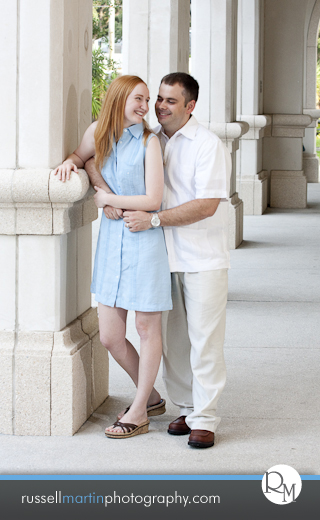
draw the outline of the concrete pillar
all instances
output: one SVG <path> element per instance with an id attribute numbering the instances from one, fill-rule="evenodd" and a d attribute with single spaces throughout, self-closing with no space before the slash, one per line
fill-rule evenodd
<path id="1" fill-rule="evenodd" d="M 304 109 L 304 114 L 310 116 L 312 120 L 311 124 L 305 129 L 305 135 L 303 141 L 304 148 L 303 155 L 303 169 L 308 183 L 317 183 L 320 181 L 319 170 L 319 160 L 316 151 L 316 129 L 318 121 L 320 117 L 320 110 L 316 109 Z"/>
<path id="2" fill-rule="evenodd" d="M 139 75 L 147 84 L 150 91 L 150 105 L 151 109 L 148 115 L 148 121 L 152 127 L 158 124 L 153 108 L 158 92 L 160 82 L 162 77 L 171 72 L 188 72 L 189 64 L 189 34 L 190 0 L 164 0 L 160 2 L 156 0 L 123 0 L 123 73 Z"/>
<path id="3" fill-rule="evenodd" d="M 262 115 L 263 100 L 263 2 L 259 0 L 238 0 L 238 86 L 237 119 L 249 123 L 250 131 L 241 137 L 239 149 L 237 153 L 237 190 L 244 203 L 244 215 L 262 215 L 267 206 L 267 193 L 268 189 L 267 172 L 262 169 L 262 141 L 264 134 L 264 128 L 271 123 L 271 117 L 267 115 Z"/>
<path id="4" fill-rule="evenodd" d="M 236 162 L 235 153 L 239 145 L 239 139 L 249 128 L 248 123 L 236 122 L 236 97 L 237 79 L 236 75 L 237 65 L 236 43 L 237 37 L 237 0 L 203 0 L 202 2 L 192 1 L 192 47 L 191 51 L 192 67 L 192 74 L 198 81 L 200 85 L 200 94 L 196 109 L 195 115 L 199 121 L 223 139 L 232 154 L 233 162 L 230 197 L 230 247 L 235 248 L 242 242 L 243 232 L 243 205 L 236 190 Z"/>
<path id="5" fill-rule="evenodd" d="M 91 276 L 91 223 L 98 215 L 90 195 L 88 178 L 84 170 L 63 185 L 50 172 L 76 147 L 91 118 L 91 14 L 92 4 L 90 0 L 58 0 L 43 2 L 29 0 L 22 2 L 1 2 L 2 26 L 0 33 L 0 69 L 6 73 L 6 81 L 0 85 L 0 119 L 7 121 L 6 131 L 1 134 L 4 152 L 0 157 L 0 272 L 1 299 L 0 304 L 0 417 L 1 433 L 21 435 L 73 435 L 108 394 L 108 358 L 98 339 L 98 324 L 96 310 L 91 308 L 90 284 Z"/>
<path id="6" fill-rule="evenodd" d="M 317 72 L 317 47 L 319 30 L 320 10 L 320 0 L 314 2 L 313 8 L 308 21 L 308 26 L 305 37 L 306 41 L 305 63 L 304 94 L 304 108 L 303 113 L 312 117 L 312 124 L 306 129 L 303 141 L 304 148 L 303 159 L 303 169 L 308 182 L 319 182 L 319 161 L 316 152 L 316 130 L 317 122 L 320 117 L 320 111 L 316 105 L 316 88 L 317 84 L 316 80 Z"/>
<path id="7" fill-rule="evenodd" d="M 270 178 L 270 203 L 271 207 L 288 208 L 305 208 L 307 201 L 307 179 L 303 170 L 303 140 L 305 128 L 309 126 L 312 120 L 311 116 L 303 113 L 303 94 L 305 49 L 305 29 L 306 3 L 299 0 L 291 0 L 289 4 L 284 0 L 269 0 L 265 2 L 264 31 L 265 41 L 264 52 L 264 112 L 272 115 L 272 124 L 270 135 L 264 138 L 263 169 L 268 171 Z"/>

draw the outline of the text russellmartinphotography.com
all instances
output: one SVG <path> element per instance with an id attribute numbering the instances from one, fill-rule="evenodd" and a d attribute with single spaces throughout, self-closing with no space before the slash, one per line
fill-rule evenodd
<path id="1" fill-rule="evenodd" d="M 106 506 L 113 504 L 141 504 L 146 507 L 150 507 L 154 504 L 163 504 L 166 508 L 173 504 L 179 504 L 185 507 L 190 504 L 220 504 L 220 495 L 197 495 L 189 496 L 181 495 L 176 492 L 172 495 L 136 495 L 132 493 L 129 495 L 113 493 L 109 495 L 96 495 L 94 492 L 87 495 L 65 495 L 60 491 L 55 491 L 54 495 L 21 495 L 22 504 L 28 505 L 29 504 L 97 504 Z"/>

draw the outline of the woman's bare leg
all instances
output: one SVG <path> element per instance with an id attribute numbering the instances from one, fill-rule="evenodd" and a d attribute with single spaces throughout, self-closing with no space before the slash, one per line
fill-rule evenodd
<path id="1" fill-rule="evenodd" d="M 140 424 L 147 420 L 147 405 L 159 368 L 162 351 L 161 328 L 161 312 L 140 312 L 136 311 L 136 325 L 138 333 L 140 337 L 140 359 L 138 371 L 138 379 L 137 392 L 134 400 L 128 412 L 122 417 L 121 421 L 126 423 Z M 121 428 L 111 427 L 106 429 L 121 432 Z"/>
<path id="2" fill-rule="evenodd" d="M 133 345 L 125 338 L 126 330 L 126 326 L 127 310 L 121 308 L 111 307 L 99 303 L 99 318 L 100 340 L 103 346 L 105 346 L 113 357 L 118 363 L 128 374 L 131 378 L 136 386 L 138 385 L 139 369 L 139 356 Z M 148 400 L 148 405 L 157 404 L 160 400 L 160 395 L 153 387 Z"/>

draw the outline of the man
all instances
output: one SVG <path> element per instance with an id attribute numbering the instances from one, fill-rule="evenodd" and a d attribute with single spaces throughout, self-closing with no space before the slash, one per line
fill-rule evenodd
<path id="1" fill-rule="evenodd" d="M 195 79 L 184 73 L 172 73 L 162 79 L 155 107 L 160 126 L 156 131 L 162 147 L 165 171 L 165 185 L 161 212 L 153 214 L 140 211 L 124 211 L 123 217 L 127 227 L 133 232 L 141 231 L 161 225 L 164 229 L 172 280 L 173 309 L 166 317 L 163 337 L 164 379 L 169 397 L 180 409 L 180 416 L 169 425 L 168 433 L 175 435 L 190 434 L 188 444 L 196 448 L 213 447 L 215 431 L 221 419 L 216 416 L 217 402 L 225 384 L 226 374 L 223 349 L 227 295 L 227 270 L 229 266 L 228 237 L 228 203 L 231 163 L 230 154 L 220 139 L 198 123 L 192 114 L 198 98 L 199 86 Z M 104 211 L 109 218 L 118 218 L 122 216 L 119 211 L 109 207 Z"/>

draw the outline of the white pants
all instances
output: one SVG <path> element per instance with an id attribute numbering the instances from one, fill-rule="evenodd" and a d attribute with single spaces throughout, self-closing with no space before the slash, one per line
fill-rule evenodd
<path id="1" fill-rule="evenodd" d="M 172 290 L 173 310 L 163 314 L 163 341 L 164 371 L 163 376 L 169 396 L 173 403 L 180 407 L 180 415 L 187 415 L 186 422 L 191 429 L 204 429 L 214 432 L 220 422 L 220 418 L 216 416 L 217 402 L 226 382 L 226 371 L 223 350 L 224 339 L 228 282 L 228 273 L 226 269 L 192 273 L 172 273 Z"/>

